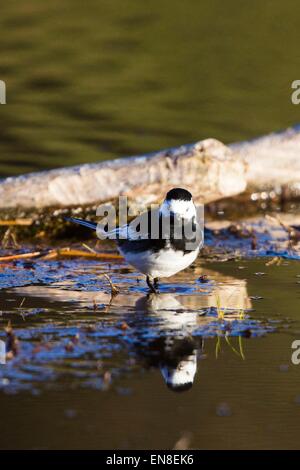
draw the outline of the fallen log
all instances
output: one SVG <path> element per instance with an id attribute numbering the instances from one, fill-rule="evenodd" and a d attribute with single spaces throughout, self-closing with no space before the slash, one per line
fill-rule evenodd
<path id="1" fill-rule="evenodd" d="M 47 171 L 7 178 L 0 181 L 0 212 L 25 210 L 28 214 L 32 209 L 37 210 L 48 208 L 69 208 L 81 206 L 92 206 L 115 199 L 121 195 L 126 195 L 140 205 L 159 201 L 172 186 L 183 186 L 192 191 L 196 202 L 207 203 L 239 194 L 245 191 L 264 191 L 274 189 L 278 192 L 288 187 L 292 192 L 300 194 L 300 125 L 281 132 L 272 134 L 250 141 L 231 144 L 227 146 L 214 139 L 207 139 L 191 145 L 185 145 L 178 148 L 165 150 L 152 154 Z"/>
<path id="2" fill-rule="evenodd" d="M 240 159 L 234 158 L 230 149 L 215 139 L 208 139 L 192 145 L 186 145 L 179 148 L 161 151 L 150 155 L 127 158 L 54 170 L 7 178 L 0 182 L 0 210 L 20 208 L 27 209 L 42 209 L 48 207 L 60 207 L 89 206 L 114 199 L 121 195 L 126 195 L 140 204 L 159 201 L 169 189 L 178 185 L 191 189 L 196 201 L 208 202 L 235 195 L 243 191 L 246 187 L 245 172 L 245 163 Z"/>
<path id="3" fill-rule="evenodd" d="M 235 155 L 246 163 L 247 167 L 246 175 L 247 183 L 247 191 L 255 192 L 275 190 L 279 192 L 286 189 L 290 190 L 291 194 L 296 195 L 300 195 L 300 125 L 298 125 L 280 132 L 276 132 L 250 141 L 242 142 L 229 145 L 230 148 Z"/>

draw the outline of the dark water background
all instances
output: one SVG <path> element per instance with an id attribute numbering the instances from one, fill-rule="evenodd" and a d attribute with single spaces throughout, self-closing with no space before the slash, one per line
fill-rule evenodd
<path id="1" fill-rule="evenodd" d="M 20 1 L 12 0 L 1 4 L 0 77 L 7 85 L 7 105 L 0 108 L 0 176 L 142 153 L 195 141 L 208 137 L 215 137 L 227 143 L 252 137 L 292 125 L 299 121 L 300 108 L 291 103 L 291 82 L 299 78 L 299 35 L 300 3 L 292 0 L 254 0 L 250 2 L 211 0 L 183 2 L 179 0 L 142 2 L 138 0 L 86 0 Z"/>

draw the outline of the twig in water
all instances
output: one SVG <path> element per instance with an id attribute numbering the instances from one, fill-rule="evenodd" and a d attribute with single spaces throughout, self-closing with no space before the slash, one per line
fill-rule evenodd
<path id="1" fill-rule="evenodd" d="M 297 228 L 284 223 L 278 215 L 274 216 L 266 215 L 266 218 L 271 221 L 276 221 L 287 233 L 289 237 L 289 241 L 292 243 L 298 243 L 300 240 L 300 230 Z"/>
<path id="2" fill-rule="evenodd" d="M 122 259 L 124 258 L 120 255 L 115 253 L 96 253 L 80 250 L 68 248 L 63 248 L 55 250 L 57 255 L 55 256 L 60 257 L 81 257 L 93 259 Z M 53 254 L 53 249 L 52 252 Z"/>
<path id="3" fill-rule="evenodd" d="M 14 248 L 20 248 L 20 246 L 17 241 L 16 236 L 12 230 L 10 226 L 6 231 L 2 240 L 2 246 L 3 248 L 7 248 L 11 242 Z"/>
<path id="4" fill-rule="evenodd" d="M 78 250 L 67 248 L 61 248 L 63 249 L 51 250 L 47 251 L 49 252 L 44 253 L 40 251 L 19 254 L 4 256 L 0 257 L 0 261 L 12 261 L 20 259 L 28 259 L 41 257 L 41 259 L 45 260 L 49 260 L 56 259 L 60 257 L 83 257 L 93 259 L 110 259 L 108 260 L 117 259 L 124 259 L 121 255 L 114 253 L 95 253 L 87 252 L 82 250 Z"/>
<path id="5" fill-rule="evenodd" d="M 88 250 L 90 252 L 94 254 L 97 254 L 97 252 L 92 248 L 87 245 L 88 244 L 82 243 L 82 246 Z"/>
<path id="6" fill-rule="evenodd" d="M 51 250 L 49 251 L 48 252 L 48 253 L 41 257 L 41 259 L 46 261 L 56 259 L 58 258 L 58 250 Z"/>
<path id="7" fill-rule="evenodd" d="M 111 280 L 111 279 L 108 274 L 104 273 L 103 275 L 108 281 L 110 285 L 111 289 L 111 295 L 112 297 L 116 296 L 119 292 L 119 289 L 115 286 L 114 285 Z"/>
<path id="8" fill-rule="evenodd" d="M 20 314 L 24 322 L 25 320 L 24 313 L 22 308 L 26 299 L 25 297 L 24 297 L 21 302 L 19 306 L 19 309 L 21 309 Z"/>
<path id="9" fill-rule="evenodd" d="M 276 265 L 278 266 L 282 264 L 282 258 L 278 256 L 276 256 L 264 264 L 267 266 Z"/>
<path id="10" fill-rule="evenodd" d="M 12 261 L 20 259 L 27 259 L 34 258 L 40 256 L 41 256 L 42 253 L 39 251 L 38 252 L 34 252 L 19 254 L 11 255 L 0 257 L 0 261 Z"/>
<path id="11" fill-rule="evenodd" d="M 23 219 L 5 220 L 0 220 L 0 226 L 28 226 L 32 225 L 33 221 L 33 219 L 25 218 Z"/>

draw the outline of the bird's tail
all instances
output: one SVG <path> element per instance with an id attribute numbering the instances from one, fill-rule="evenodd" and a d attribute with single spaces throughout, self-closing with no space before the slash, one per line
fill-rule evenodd
<path id="1" fill-rule="evenodd" d="M 96 230 L 97 228 L 97 223 L 73 217 L 65 217 L 65 220 L 71 222 L 87 227 L 91 229 Z"/>
<path id="2" fill-rule="evenodd" d="M 103 228 L 99 225 L 99 227 L 97 223 L 73 217 L 63 217 L 66 221 L 75 223 L 89 228 L 93 230 L 97 231 L 97 236 L 102 235 L 104 239 L 110 238 L 111 239 L 116 239 L 120 237 L 121 234 L 122 238 L 127 238 L 128 234 L 128 226 L 126 225 L 108 230 L 108 226 Z"/>

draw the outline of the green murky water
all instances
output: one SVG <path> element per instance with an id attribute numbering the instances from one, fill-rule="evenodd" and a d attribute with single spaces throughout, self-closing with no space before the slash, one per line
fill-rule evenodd
<path id="1" fill-rule="evenodd" d="M 0 106 L 0 176 L 8 175 L 59 166 L 69 165 L 146 152 L 212 137 L 228 142 L 246 139 L 294 124 L 299 121 L 299 108 L 291 103 L 291 82 L 299 77 L 299 28 L 300 6 L 297 2 L 275 0 L 244 2 L 213 0 L 184 4 L 180 1 L 164 2 L 153 0 L 147 5 L 137 0 L 89 0 L 85 2 L 74 0 L 54 0 L 50 2 L 12 0 L 1 5 L 0 78 L 7 83 L 7 106 Z"/>

